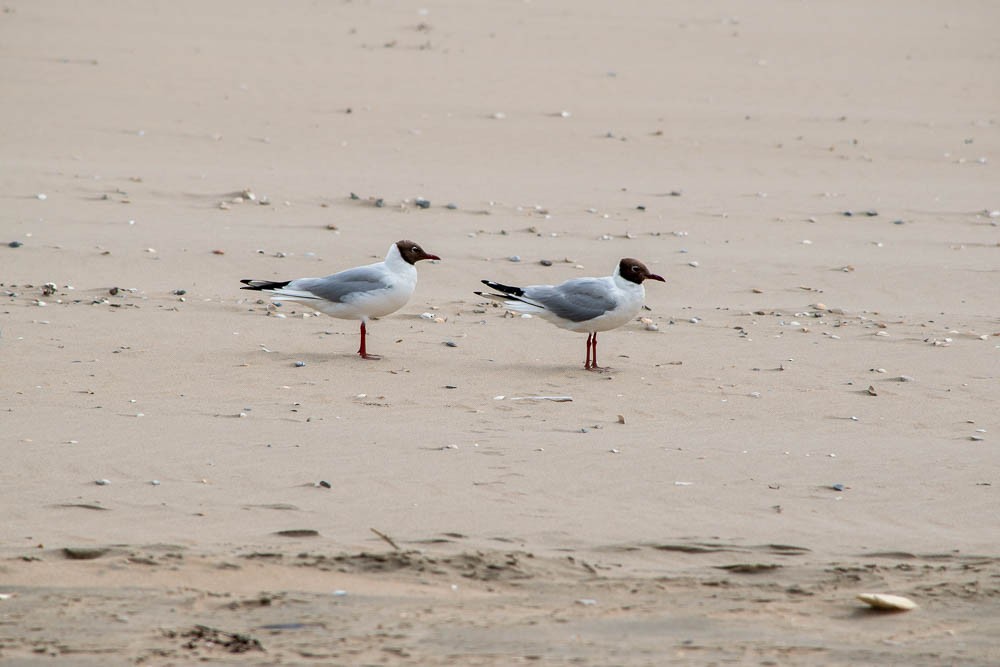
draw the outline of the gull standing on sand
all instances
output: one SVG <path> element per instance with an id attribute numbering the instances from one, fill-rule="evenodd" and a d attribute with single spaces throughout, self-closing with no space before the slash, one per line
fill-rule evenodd
<path id="1" fill-rule="evenodd" d="M 386 316 L 396 311 L 406 304 L 414 292 L 417 281 L 416 262 L 424 259 L 441 260 L 438 256 L 425 252 L 416 242 L 401 239 L 390 247 L 384 261 L 349 269 L 322 278 L 303 278 L 287 281 L 275 281 L 243 279 L 244 289 L 268 292 L 272 301 L 279 302 L 289 301 L 303 304 L 336 318 L 360 320 L 360 345 L 358 353 L 363 359 L 380 359 L 377 355 L 368 354 L 366 350 L 366 323 L 369 318 Z"/>
<path id="2" fill-rule="evenodd" d="M 585 370 L 602 370 L 597 363 L 597 333 L 617 328 L 632 320 L 642 307 L 646 295 L 642 282 L 647 279 L 665 282 L 664 277 L 651 273 L 641 261 L 631 258 L 622 258 L 612 276 L 597 278 L 578 278 L 569 280 L 559 285 L 535 285 L 523 287 L 513 287 L 486 280 L 480 281 L 502 294 L 476 292 L 476 294 L 502 302 L 510 310 L 539 316 L 561 328 L 588 334 Z"/>

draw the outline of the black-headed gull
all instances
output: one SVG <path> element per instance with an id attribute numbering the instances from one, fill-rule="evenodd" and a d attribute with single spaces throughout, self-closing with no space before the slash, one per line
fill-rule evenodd
<path id="1" fill-rule="evenodd" d="M 428 259 L 441 260 L 438 256 L 425 252 L 416 242 L 401 239 L 389 248 L 384 261 L 345 270 L 325 277 L 315 278 L 303 278 L 287 281 L 275 281 L 244 279 L 240 281 L 246 285 L 243 289 L 267 292 L 272 300 L 277 302 L 288 301 L 300 303 L 337 318 L 360 320 L 360 345 L 358 353 L 363 359 L 379 359 L 377 355 L 368 354 L 366 350 L 366 323 L 369 318 L 386 316 L 396 311 L 406 304 L 414 292 L 417 281 L 416 261 Z"/>
<path id="2" fill-rule="evenodd" d="M 612 276 L 597 278 L 578 278 L 569 280 L 559 285 L 535 285 L 523 287 L 513 287 L 486 280 L 481 282 L 502 294 L 475 292 L 481 296 L 500 301 L 510 310 L 539 316 L 561 328 L 588 334 L 585 366 L 586 370 L 602 370 L 597 364 L 597 333 L 617 328 L 632 320 L 642 307 L 645 296 L 643 281 L 647 279 L 665 282 L 664 278 L 651 272 L 641 261 L 631 258 L 622 258 Z"/>

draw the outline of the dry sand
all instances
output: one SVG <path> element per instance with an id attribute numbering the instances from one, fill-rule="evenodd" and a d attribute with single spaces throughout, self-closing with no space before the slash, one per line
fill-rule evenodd
<path id="1" fill-rule="evenodd" d="M 0 15 L 0 396 L 0 662 L 15 665 L 59 664 L 522 664 L 997 664 L 1000 629 L 1000 318 L 1000 126 L 1000 6 L 993 2 L 480 2 L 8 2 Z M 584 338 L 533 319 L 508 318 L 473 295 L 482 277 L 517 284 L 608 274 L 621 256 L 637 256 L 669 280 L 646 288 L 652 332 L 638 322 L 600 337 L 605 374 L 583 372 Z M 284 319 L 239 287 L 239 279 L 322 275 L 378 258 L 399 238 L 413 238 L 445 260 L 421 264 L 418 291 L 405 309 L 370 326 L 369 345 L 381 362 L 357 359 L 357 324 L 283 309 Z M 863 591 L 906 595 L 921 607 L 895 616 L 868 612 L 854 597 Z M 572 395 L 572 402 L 513 401 L 539 395 Z"/>

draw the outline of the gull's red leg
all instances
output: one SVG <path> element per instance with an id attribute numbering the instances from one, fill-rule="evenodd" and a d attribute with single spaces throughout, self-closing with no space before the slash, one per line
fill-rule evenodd
<path id="1" fill-rule="evenodd" d="M 366 351 L 366 338 L 367 334 L 366 329 L 366 324 L 362 320 L 360 328 L 360 345 L 358 353 L 363 359 L 372 360 L 377 360 L 381 358 L 377 355 L 369 355 Z"/>
<path id="2" fill-rule="evenodd" d="M 587 369 L 594 371 L 602 371 L 606 370 L 598 366 L 597 355 L 597 333 L 593 332 L 592 337 L 588 337 L 588 359 L 590 363 Z"/>
<path id="3" fill-rule="evenodd" d="M 586 342 L 586 351 L 585 370 L 591 370 L 591 342 L 593 335 L 592 333 L 588 335 Z"/>

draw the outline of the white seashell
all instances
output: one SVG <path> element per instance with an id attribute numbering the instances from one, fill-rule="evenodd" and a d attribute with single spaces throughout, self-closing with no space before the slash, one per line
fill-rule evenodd
<path id="1" fill-rule="evenodd" d="M 857 599 L 877 609 L 905 611 L 915 609 L 918 605 L 911 600 L 905 597 L 887 594 L 862 593 L 857 595 Z"/>

